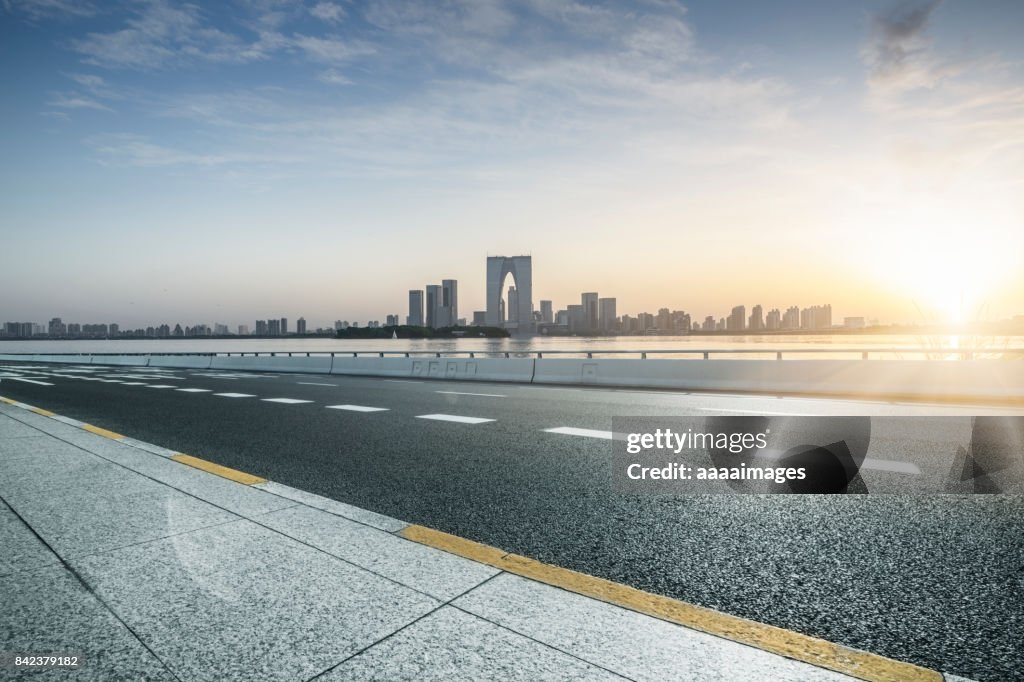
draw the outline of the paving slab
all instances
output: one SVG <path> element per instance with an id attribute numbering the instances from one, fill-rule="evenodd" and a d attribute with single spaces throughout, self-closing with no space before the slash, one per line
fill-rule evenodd
<path id="1" fill-rule="evenodd" d="M 0 576 L 16 572 L 59 563 L 58 559 L 20 519 L 6 506 L 0 503 L 0 572 Z"/>
<path id="2" fill-rule="evenodd" d="M 75 671 L 55 670 L 46 672 L 2 670 L 0 674 L 5 679 L 68 678 L 76 681 L 145 680 L 173 682 L 173 678 L 159 660 L 153 656 L 107 608 L 62 566 L 56 565 L 6 576 L 3 580 L 3 597 L 0 601 L 0 651 L 12 653 L 41 654 L 77 654 L 83 657 L 83 665 Z"/>
<path id="3" fill-rule="evenodd" d="M 187 680 L 302 680 L 324 671 L 436 608 L 440 602 L 245 520 L 172 538 L 75 560 L 75 567 L 89 583 L 176 674 Z"/>
<path id="4" fill-rule="evenodd" d="M 452 599 L 499 573 L 498 569 L 419 544 L 371 527 L 313 508 L 298 506 L 265 515 L 259 519 L 260 523 L 345 560 L 445 601 Z"/>
<path id="5" fill-rule="evenodd" d="M 389 532 L 397 532 L 409 525 L 405 522 L 351 505 L 297 489 L 271 481 L 253 486 L 306 505 L 362 523 Z"/>
<path id="6" fill-rule="evenodd" d="M 740 679 L 792 682 L 852 682 L 854 678 L 788 659 L 757 649 L 536 582 L 505 573 L 454 601 L 453 605 L 536 640 L 636 680 L 694 679 L 725 682 Z"/>
<path id="7" fill-rule="evenodd" d="M 445 607 L 344 663 L 320 678 L 324 682 L 376 680 L 389 682 L 395 680 L 440 681 L 455 680 L 521 680 L 531 682 L 545 680 L 613 680 L 621 682 L 624 678 L 497 626 L 477 617 L 450 607 Z"/>
<path id="8" fill-rule="evenodd" d="M 38 437 L 42 435 L 39 431 L 6 415 L 0 415 L 0 440 L 30 437 Z"/>

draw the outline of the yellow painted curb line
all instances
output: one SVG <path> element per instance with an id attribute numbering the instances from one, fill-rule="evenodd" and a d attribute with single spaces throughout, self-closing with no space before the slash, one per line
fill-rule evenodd
<path id="1" fill-rule="evenodd" d="M 92 433 L 114 440 L 120 440 L 124 438 L 124 436 L 115 432 L 111 431 L 89 424 L 83 424 L 81 428 Z M 49 416 L 55 416 L 51 412 Z"/>
<path id="2" fill-rule="evenodd" d="M 872 682 L 943 682 L 943 676 L 939 672 L 865 652 L 856 650 L 788 630 L 752 621 L 566 569 L 550 565 L 522 556 L 508 553 L 496 548 L 422 526 L 410 525 L 398 533 L 404 538 L 486 564 L 514 574 L 625 608 L 796 660 Z"/>
<path id="3" fill-rule="evenodd" d="M 18 402 L 5 397 L 0 397 L 0 401 L 1 401 L 7 404 L 14 405 Z"/>
<path id="4" fill-rule="evenodd" d="M 51 417 L 55 416 L 55 413 L 38 407 L 33 407 L 30 411 L 44 416 Z"/>
<path id="5" fill-rule="evenodd" d="M 262 478 L 240 471 L 219 465 L 193 456 L 182 454 L 177 454 L 171 457 L 171 459 L 178 462 L 222 477 L 246 485 L 253 485 L 267 482 L 267 479 Z"/>

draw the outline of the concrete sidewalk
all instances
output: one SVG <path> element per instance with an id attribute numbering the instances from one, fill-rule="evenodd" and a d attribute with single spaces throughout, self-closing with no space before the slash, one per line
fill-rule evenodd
<path id="1" fill-rule="evenodd" d="M 405 538 L 407 523 L 209 464 L 21 404 L 0 404 L 0 582 L 0 654 L 77 654 L 84 662 L 77 670 L 51 670 L 43 675 L 95 680 L 302 680 L 507 679 L 760 680 L 943 679 L 939 674 L 910 666 L 864 670 L 852 677 L 648 615 L 504 570 L 509 555 L 476 561 Z M 28 678 L 40 671 L 17 671 Z"/>

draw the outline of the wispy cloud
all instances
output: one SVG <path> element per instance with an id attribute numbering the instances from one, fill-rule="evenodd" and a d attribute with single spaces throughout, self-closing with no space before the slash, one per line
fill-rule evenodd
<path id="1" fill-rule="evenodd" d="M 319 2 L 309 9 L 311 15 L 323 21 L 330 23 L 337 23 L 344 19 L 346 12 L 342 6 L 333 2 Z"/>
<path id="2" fill-rule="evenodd" d="M 929 19 L 942 0 L 910 0 L 896 4 L 872 18 L 870 35 L 862 51 L 862 57 L 869 71 L 869 82 L 873 87 L 899 91 L 935 87 L 950 68 L 932 53 L 928 32 Z"/>
<path id="3" fill-rule="evenodd" d="M 3 7 L 7 12 L 21 14 L 33 20 L 39 20 L 57 18 L 73 18 L 93 16 L 96 12 L 95 6 L 91 2 L 71 0 L 3 0 Z"/>
<path id="4" fill-rule="evenodd" d="M 95 99 L 74 93 L 56 93 L 47 103 L 48 106 L 63 109 L 89 109 L 101 111 L 113 111 L 108 107 Z"/>

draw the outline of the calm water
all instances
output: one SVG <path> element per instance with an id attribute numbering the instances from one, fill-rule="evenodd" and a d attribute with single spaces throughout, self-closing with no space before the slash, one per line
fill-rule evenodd
<path id="1" fill-rule="evenodd" d="M 533 351 L 577 351 L 598 353 L 604 351 L 703 350 L 748 350 L 825 349 L 836 351 L 838 356 L 850 357 L 849 349 L 894 348 L 907 349 L 900 357 L 920 357 L 920 351 L 937 348 L 983 348 L 995 354 L 1008 349 L 1024 349 L 1024 336 L 1003 336 L 877 335 L 808 335 L 778 336 L 720 336 L 572 337 L 539 337 L 528 339 L 503 339 L 463 338 L 447 340 L 404 340 L 400 339 L 340 340 L 327 338 L 241 339 L 168 339 L 53 341 L 13 341 L 0 343 L 0 353 L 62 353 L 129 353 L 238 352 L 349 353 L 357 351 L 438 352 L 519 353 Z M 758 354 L 739 357 L 768 357 Z"/>

